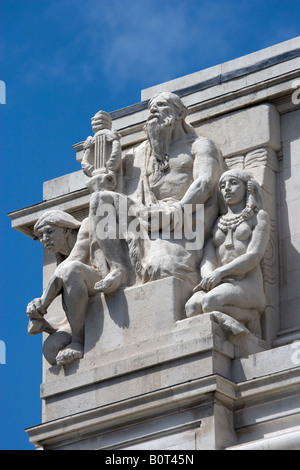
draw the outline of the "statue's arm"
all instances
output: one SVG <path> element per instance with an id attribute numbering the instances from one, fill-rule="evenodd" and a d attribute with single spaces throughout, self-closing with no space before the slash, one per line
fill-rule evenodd
<path id="1" fill-rule="evenodd" d="M 194 288 L 194 292 L 204 289 L 206 290 L 204 284 L 208 276 L 215 272 L 215 271 L 218 266 L 215 247 L 213 241 L 212 237 L 205 242 L 204 248 L 203 255 L 200 267 L 200 276 L 202 279 L 200 283 Z"/>
<path id="2" fill-rule="evenodd" d="M 106 163 L 106 167 L 108 171 L 110 171 L 117 172 L 119 169 L 121 164 L 122 154 L 122 150 L 121 146 L 120 139 L 121 136 L 116 132 L 111 132 L 111 136 L 112 146 L 111 154 L 107 162 Z"/>
<path id="3" fill-rule="evenodd" d="M 84 151 L 82 160 L 81 164 L 83 171 L 87 176 L 91 176 L 94 169 L 94 167 L 90 162 L 89 160 L 90 158 L 91 147 L 93 142 L 93 138 L 92 137 L 88 137 L 84 143 Z"/>
<path id="4" fill-rule="evenodd" d="M 218 266 L 216 255 L 216 251 L 215 247 L 213 243 L 213 239 L 211 236 L 206 242 L 204 246 L 203 256 L 201 262 L 200 273 L 202 278 L 203 278 L 212 273 Z"/>
<path id="5" fill-rule="evenodd" d="M 181 205 L 188 204 L 204 204 L 212 195 L 216 184 L 221 174 L 220 155 L 220 151 L 210 139 L 202 138 L 200 137 L 193 143 L 192 150 L 194 156 L 193 177 L 193 182 L 189 188 L 181 201 Z"/>
<path id="6" fill-rule="evenodd" d="M 83 221 L 79 230 L 76 242 L 68 258 L 59 265 L 58 268 L 70 261 L 79 261 L 85 264 L 89 264 L 89 254 L 90 250 L 89 241 L 89 219 L 87 218 L 83 220 Z"/>

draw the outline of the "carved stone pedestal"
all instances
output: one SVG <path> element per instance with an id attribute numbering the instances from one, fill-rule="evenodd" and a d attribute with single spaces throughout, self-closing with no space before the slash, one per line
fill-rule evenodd
<path id="1" fill-rule="evenodd" d="M 91 299 L 86 321 L 86 348 L 84 358 L 63 369 L 58 366 L 49 367 L 41 392 L 44 403 L 44 423 L 28 430 L 32 442 L 47 449 L 112 449 L 221 449 L 236 443 L 233 421 L 233 406 L 235 398 L 235 384 L 231 381 L 232 359 L 238 354 L 242 355 L 248 347 L 257 352 L 264 350 L 264 342 L 244 338 L 234 345 L 225 335 L 221 327 L 210 314 L 196 316 L 190 319 L 183 319 L 184 304 L 190 293 L 189 285 L 172 277 L 145 285 L 128 288 L 112 296 L 102 297 L 98 295 Z"/>

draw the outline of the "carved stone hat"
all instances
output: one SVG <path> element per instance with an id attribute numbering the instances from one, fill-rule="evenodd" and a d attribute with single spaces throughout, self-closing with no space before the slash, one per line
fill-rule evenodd
<path id="1" fill-rule="evenodd" d="M 71 215 L 63 211 L 57 209 L 55 210 L 49 210 L 43 213 L 43 214 L 38 220 L 34 226 L 33 232 L 36 236 L 39 228 L 47 224 L 50 224 L 65 228 L 79 229 L 81 223 Z"/>

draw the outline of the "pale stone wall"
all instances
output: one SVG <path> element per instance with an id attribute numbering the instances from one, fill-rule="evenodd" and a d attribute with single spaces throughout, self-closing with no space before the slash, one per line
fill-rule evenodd
<path id="1" fill-rule="evenodd" d="M 279 234 L 280 244 L 280 279 L 281 283 L 280 288 L 281 334 L 284 333 L 295 338 L 300 338 L 300 293 L 299 289 L 300 269 L 300 219 L 299 215 L 300 201 L 300 109 L 283 114 L 281 119 L 282 158 L 279 176 L 279 198 L 280 230 Z"/>

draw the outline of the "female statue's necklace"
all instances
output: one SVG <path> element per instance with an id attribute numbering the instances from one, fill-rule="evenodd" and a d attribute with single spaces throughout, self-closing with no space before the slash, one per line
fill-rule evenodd
<path id="1" fill-rule="evenodd" d="M 217 226 L 222 231 L 227 235 L 225 241 L 225 248 L 229 248 L 233 246 L 233 233 L 240 224 L 245 221 L 253 217 L 254 213 L 252 207 L 246 206 L 240 214 L 236 214 L 228 216 L 229 215 L 223 215 L 219 218 Z"/>

